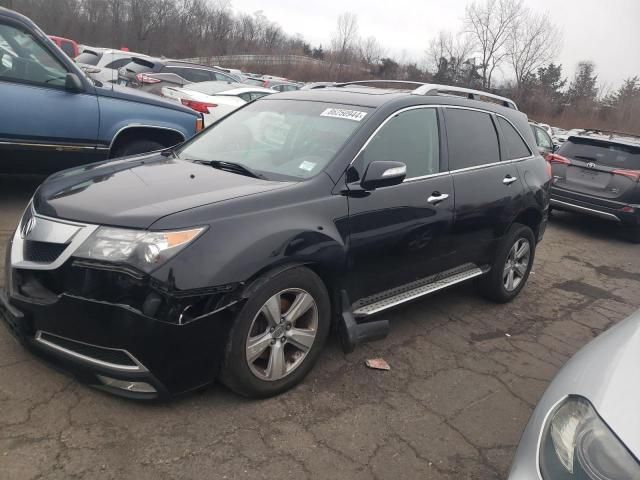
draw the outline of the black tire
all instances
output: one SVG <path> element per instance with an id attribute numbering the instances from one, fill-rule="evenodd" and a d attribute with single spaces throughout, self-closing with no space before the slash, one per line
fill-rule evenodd
<path id="1" fill-rule="evenodd" d="M 500 303 L 507 303 L 514 299 L 524 287 L 529 276 L 534 261 L 536 244 L 534 234 L 530 227 L 522 224 L 515 223 L 510 228 L 499 247 L 493 264 L 489 273 L 478 280 L 479 289 L 483 296 L 493 301 Z M 510 290 L 506 288 L 505 271 L 510 254 L 516 243 L 522 240 L 528 241 L 529 249 L 528 263 L 526 269 L 517 286 Z"/>
<path id="2" fill-rule="evenodd" d="M 259 286 L 252 294 L 240 311 L 229 334 L 220 375 L 220 379 L 225 385 L 238 394 L 252 398 L 264 398 L 276 395 L 290 389 L 301 381 L 313 367 L 328 337 L 331 321 L 331 307 L 328 293 L 322 280 L 312 271 L 304 267 L 295 267 L 278 273 Z M 299 289 L 311 295 L 315 303 L 317 314 L 317 323 L 313 343 L 296 368 L 282 378 L 274 380 L 264 380 L 254 373 L 255 364 L 250 365 L 247 355 L 247 341 L 251 333 L 250 329 L 254 328 L 254 319 L 258 318 L 263 307 L 273 296 L 288 289 Z M 270 358 L 273 347 L 267 347 L 264 354 Z M 257 361 L 267 361 L 261 357 Z M 276 330 L 275 335 L 279 335 Z"/>
<path id="3" fill-rule="evenodd" d="M 164 145 L 156 141 L 145 139 L 133 139 L 124 143 L 116 148 L 112 155 L 113 158 L 135 155 L 164 149 Z"/>

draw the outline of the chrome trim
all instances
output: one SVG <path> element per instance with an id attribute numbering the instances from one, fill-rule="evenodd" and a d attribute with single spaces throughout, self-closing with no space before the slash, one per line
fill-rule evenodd
<path id="1" fill-rule="evenodd" d="M 383 172 L 382 177 L 386 177 L 393 176 L 402 175 L 406 174 L 406 164 L 405 166 L 399 167 L 390 168 Z"/>
<path id="2" fill-rule="evenodd" d="M 52 149 L 59 151 L 91 150 L 96 150 L 98 146 L 85 144 L 81 145 L 49 144 L 40 143 L 18 142 L 0 141 L 0 145 L 7 145 L 16 146 L 37 148 Z"/>
<path id="3" fill-rule="evenodd" d="M 179 134 L 182 138 L 184 142 L 186 139 L 185 135 L 179 130 L 175 128 L 144 124 L 130 124 L 120 128 L 114 135 L 109 145 L 108 150 L 111 150 L 116 140 L 120 134 L 124 131 L 128 129 L 135 128 L 147 128 L 159 130 L 163 130 L 172 131 Z"/>
<path id="4" fill-rule="evenodd" d="M 435 205 L 449 198 L 449 194 L 441 194 L 437 196 L 432 195 L 428 197 L 427 202 L 432 204 Z"/>
<path id="5" fill-rule="evenodd" d="M 510 185 L 518 179 L 517 177 L 508 176 L 503 179 L 502 183 L 506 185 Z"/>
<path id="6" fill-rule="evenodd" d="M 11 267 L 16 268 L 35 270 L 53 270 L 58 268 L 67 261 L 82 243 L 87 240 L 94 231 L 99 227 L 98 225 L 78 223 L 45 216 L 36 213 L 31 202 L 22 217 L 14 235 L 10 255 Z M 42 241 L 63 244 L 68 243 L 67 247 L 53 263 L 42 263 L 29 261 L 24 258 L 24 241 L 33 239 L 35 241 Z M 36 218 L 36 225 L 32 232 L 26 238 L 22 238 L 21 233 L 27 209 L 31 209 L 31 218 Z"/>
<path id="7" fill-rule="evenodd" d="M 131 354 L 127 350 L 104 347 L 83 342 L 78 342 L 88 346 L 110 350 L 123 352 L 136 364 L 135 366 L 127 365 L 115 364 L 84 355 L 51 342 L 42 338 L 42 333 L 55 337 L 76 342 L 76 340 L 70 339 L 39 330 L 35 334 L 35 341 L 45 345 L 50 348 L 79 360 L 103 367 L 121 371 L 134 372 L 147 372 L 148 370 Z"/>
<path id="8" fill-rule="evenodd" d="M 446 171 L 444 172 L 440 172 L 438 173 L 425 175 L 417 177 L 412 177 L 404 180 L 403 183 L 407 183 L 420 180 L 443 176 L 450 175 L 450 171 Z"/>
<path id="9" fill-rule="evenodd" d="M 618 222 L 621 222 L 620 218 L 615 215 L 610 213 L 597 210 L 558 200 L 552 198 L 549 203 L 553 206 L 558 206 L 568 208 L 566 209 L 584 213 L 601 218 Z"/>

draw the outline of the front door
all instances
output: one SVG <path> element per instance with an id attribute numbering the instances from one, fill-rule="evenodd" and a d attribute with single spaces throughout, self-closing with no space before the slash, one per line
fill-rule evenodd
<path id="1" fill-rule="evenodd" d="M 42 41 L 16 25 L 2 23 L 0 27 L 0 88 L 2 92 L 2 105 L 0 109 L 0 172 L 50 172 L 81 163 L 87 163 L 95 159 L 99 119 L 98 101 L 93 92 L 83 93 L 73 93 L 65 89 L 67 69 Z"/>
<path id="2" fill-rule="evenodd" d="M 347 286 L 352 301 L 417 280 L 444 269 L 442 259 L 449 250 L 454 205 L 453 182 L 441 158 L 439 119 L 438 108 L 412 108 L 394 114 L 369 141 L 352 166 L 349 181 L 356 182 L 371 161 L 400 161 L 407 165 L 407 177 L 402 184 L 374 190 L 364 195 L 349 196 L 349 270 Z"/>

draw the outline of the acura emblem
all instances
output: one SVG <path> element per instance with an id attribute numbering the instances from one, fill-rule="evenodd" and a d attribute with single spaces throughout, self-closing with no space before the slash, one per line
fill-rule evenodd
<path id="1" fill-rule="evenodd" d="M 21 227 L 20 234 L 21 234 L 21 238 L 25 238 L 32 232 L 35 227 L 36 223 L 36 218 L 35 216 L 31 216 Z"/>
<path id="2" fill-rule="evenodd" d="M 596 164 L 594 162 L 590 162 L 586 164 L 587 167 L 592 169 L 595 168 L 596 168 Z"/>

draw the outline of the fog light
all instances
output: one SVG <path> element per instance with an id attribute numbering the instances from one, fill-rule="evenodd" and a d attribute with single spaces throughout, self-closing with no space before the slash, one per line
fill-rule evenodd
<path id="1" fill-rule="evenodd" d="M 98 379 L 106 386 L 132 392 L 139 393 L 157 393 L 157 390 L 153 386 L 148 383 L 144 382 L 138 382 L 125 380 L 121 380 L 108 377 L 100 375 L 97 375 Z"/>

